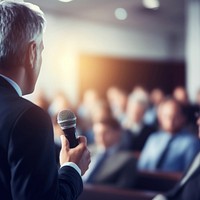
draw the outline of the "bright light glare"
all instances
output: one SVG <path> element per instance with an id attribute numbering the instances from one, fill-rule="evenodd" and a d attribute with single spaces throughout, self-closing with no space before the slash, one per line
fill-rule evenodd
<path id="1" fill-rule="evenodd" d="M 158 9 L 160 5 L 159 0 L 143 0 L 143 3 L 144 7 L 148 8 L 149 9 Z"/>
<path id="2" fill-rule="evenodd" d="M 123 8 L 117 8 L 115 11 L 115 17 L 119 20 L 125 20 L 126 19 L 128 15 L 126 10 Z"/>
<path id="3" fill-rule="evenodd" d="M 61 2 L 70 2 L 74 0 L 72 0 L 58 0 Z"/>

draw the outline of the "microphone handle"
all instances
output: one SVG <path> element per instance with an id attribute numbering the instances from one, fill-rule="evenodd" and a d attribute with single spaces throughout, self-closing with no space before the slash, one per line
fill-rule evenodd
<path id="1" fill-rule="evenodd" d="M 65 135 L 65 136 L 68 140 L 69 142 L 70 148 L 73 148 L 77 146 L 78 145 L 78 141 L 75 134 L 76 130 L 76 128 L 74 127 L 70 127 L 72 128 L 64 129 L 63 131 Z"/>

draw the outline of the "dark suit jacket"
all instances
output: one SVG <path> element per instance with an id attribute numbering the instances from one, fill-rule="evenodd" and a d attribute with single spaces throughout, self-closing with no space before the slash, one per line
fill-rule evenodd
<path id="1" fill-rule="evenodd" d="M 0 199 L 5 200 L 60 200 L 64 199 L 71 200 L 76 199 L 81 192 L 83 187 L 81 178 L 77 171 L 71 167 L 68 166 L 62 167 L 58 172 L 55 157 L 55 153 L 53 137 L 53 130 L 50 118 L 43 110 L 30 102 L 20 97 L 9 83 L 0 76 Z"/>
<path id="2" fill-rule="evenodd" d="M 135 134 L 130 130 L 128 129 L 124 131 L 124 134 L 125 140 L 127 144 L 125 144 L 126 147 L 124 149 L 132 151 L 142 151 L 143 148 L 145 143 L 147 140 L 147 139 L 150 135 L 152 133 L 156 130 L 155 129 L 153 126 L 147 125 L 144 124 L 139 134 Z"/>
<path id="3" fill-rule="evenodd" d="M 182 186 L 180 186 L 180 182 L 170 191 L 166 194 L 167 199 L 172 200 L 200 200 L 200 166 L 199 166 L 190 177 Z M 200 160 L 199 161 L 200 163 Z"/>
<path id="4" fill-rule="evenodd" d="M 111 155 L 107 156 L 106 158 L 100 167 L 100 168 L 96 174 L 95 174 L 93 179 L 92 184 L 103 185 L 108 185 L 121 188 L 132 188 L 135 186 L 136 176 L 136 160 L 131 153 L 119 150 L 117 151 Z M 93 159 L 91 159 L 92 163 Z M 86 182 L 89 183 L 91 182 Z"/>

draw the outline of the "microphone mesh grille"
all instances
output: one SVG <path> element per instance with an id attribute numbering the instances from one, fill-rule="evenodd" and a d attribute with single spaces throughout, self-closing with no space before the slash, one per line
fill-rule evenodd
<path id="1" fill-rule="evenodd" d="M 74 113 L 70 110 L 64 110 L 60 112 L 57 117 L 57 121 L 59 125 L 60 125 L 62 129 L 71 127 L 76 126 L 76 117 Z"/>

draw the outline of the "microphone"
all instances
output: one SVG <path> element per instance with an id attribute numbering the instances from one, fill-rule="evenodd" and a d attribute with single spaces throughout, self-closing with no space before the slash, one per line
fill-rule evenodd
<path id="1" fill-rule="evenodd" d="M 70 110 L 64 110 L 60 112 L 59 112 L 57 116 L 57 122 L 60 126 L 69 142 L 70 148 L 73 148 L 77 146 L 78 145 L 78 141 L 75 134 L 76 130 L 76 117 L 74 113 Z"/>

